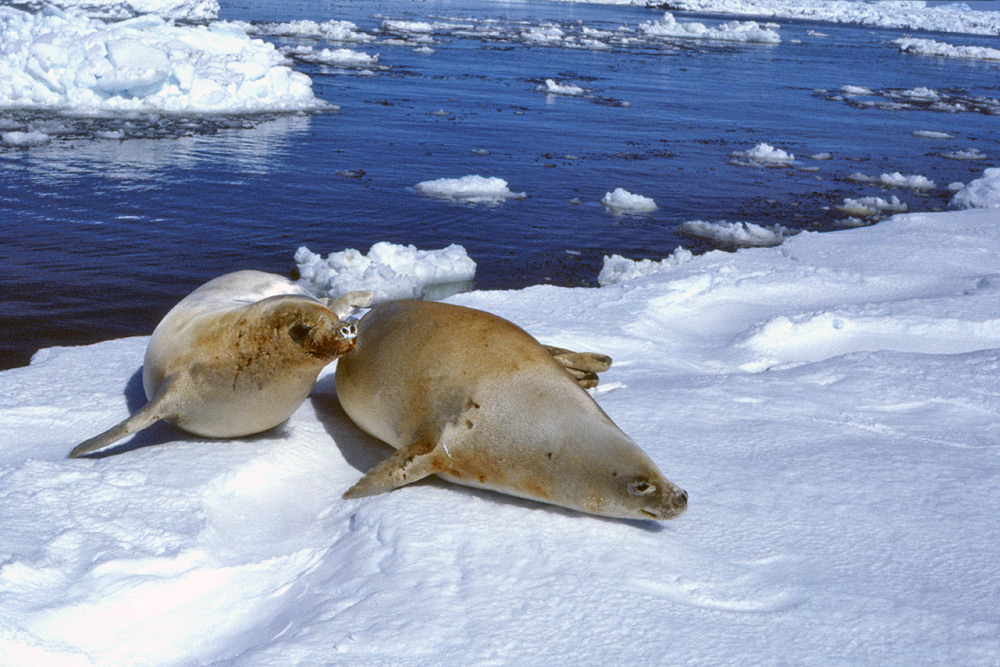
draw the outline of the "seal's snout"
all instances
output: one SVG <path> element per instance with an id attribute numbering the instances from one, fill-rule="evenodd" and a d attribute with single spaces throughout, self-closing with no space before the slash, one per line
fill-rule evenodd
<path id="1" fill-rule="evenodd" d="M 684 490 L 675 487 L 671 489 L 672 493 L 665 494 L 661 508 L 661 514 L 660 518 L 665 520 L 675 518 L 681 514 L 686 510 L 688 498 L 688 493 Z"/>

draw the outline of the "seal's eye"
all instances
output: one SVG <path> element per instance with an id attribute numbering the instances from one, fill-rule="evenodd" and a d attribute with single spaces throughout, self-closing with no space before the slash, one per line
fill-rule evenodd
<path id="1" fill-rule="evenodd" d="M 289 330 L 289 334 L 293 341 L 299 345 L 303 345 L 312 330 L 312 327 L 300 323 L 292 326 Z"/>
<path id="2" fill-rule="evenodd" d="M 655 492 L 656 487 L 645 480 L 639 479 L 630 483 L 628 489 L 629 493 L 634 496 L 644 496 Z"/>

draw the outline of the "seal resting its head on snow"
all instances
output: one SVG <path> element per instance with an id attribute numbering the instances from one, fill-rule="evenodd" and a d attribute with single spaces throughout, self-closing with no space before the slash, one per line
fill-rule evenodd
<path id="1" fill-rule="evenodd" d="M 336 376 L 337 395 L 346 413 L 361 429 L 398 449 L 343 495 L 353 498 L 386 492 L 433 474 L 454 482 L 571 508 L 586 513 L 620 518 L 671 519 L 684 511 L 688 494 L 665 479 L 653 461 L 614 423 L 555 357 L 525 331 L 505 319 L 479 310 L 437 302 L 406 300 L 377 305 L 359 321 L 355 347 L 338 361 Z"/>

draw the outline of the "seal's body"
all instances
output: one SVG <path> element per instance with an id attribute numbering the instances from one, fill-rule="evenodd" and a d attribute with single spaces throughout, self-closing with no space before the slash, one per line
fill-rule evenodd
<path id="1" fill-rule="evenodd" d="M 195 290 L 170 310 L 154 331 L 146 351 L 143 368 L 143 385 L 149 401 L 142 409 L 118 425 L 76 447 L 69 455 L 75 457 L 104 447 L 163 418 L 193 434 L 212 437 L 238 437 L 261 432 L 284 422 L 308 396 L 321 368 L 353 347 L 355 327 L 342 322 L 335 311 L 299 286 L 281 276 L 257 271 L 240 271 L 218 277 Z"/>
<path id="2" fill-rule="evenodd" d="M 460 484 L 487 489 L 611 517 L 669 519 L 684 511 L 687 494 L 666 480 L 648 456 L 620 430 L 552 354 L 522 329 L 506 320 L 480 310 L 436 302 L 398 301 L 374 307 L 359 323 L 355 347 L 339 361 L 336 375 L 337 393 L 344 410 L 360 428 L 399 450 L 368 473 L 344 495 L 349 498 L 385 492 L 432 474 Z"/>

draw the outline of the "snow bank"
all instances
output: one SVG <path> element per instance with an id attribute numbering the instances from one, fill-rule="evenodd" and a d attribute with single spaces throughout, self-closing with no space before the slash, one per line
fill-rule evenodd
<path id="1" fill-rule="evenodd" d="M 929 7 L 926 2 L 886 0 L 867 2 L 858 2 L 851 0 L 815 0 L 805 3 L 798 0 L 665 0 L 656 4 L 667 9 L 709 13 L 734 14 L 761 17 L 858 24 L 871 26 L 944 32 L 995 35 L 1000 33 L 1000 11 L 972 11 L 962 2 L 944 3 L 940 6 Z"/>
<path id="2" fill-rule="evenodd" d="M 730 248 L 755 247 L 766 247 L 780 245 L 787 236 L 791 236 L 795 232 L 778 224 L 766 227 L 752 223 L 744 222 L 713 222 L 697 220 L 685 222 L 678 226 L 678 231 L 694 236 L 710 240 L 718 246 Z"/>
<path id="3" fill-rule="evenodd" d="M 768 167 L 783 167 L 788 166 L 796 160 L 793 154 L 774 147 L 767 143 L 761 143 L 746 151 L 730 153 L 730 163 L 741 166 Z"/>
<path id="4" fill-rule="evenodd" d="M 152 14 L 168 19 L 174 19 L 192 22 L 205 22 L 217 18 L 220 8 L 219 0 L 27 0 L 23 2 L 19 0 L 16 4 L 32 11 L 38 11 L 48 6 L 64 10 L 74 10 L 82 12 L 91 17 L 106 19 L 125 19 L 146 14 Z"/>
<path id="5" fill-rule="evenodd" d="M 617 188 L 611 192 L 607 192 L 601 200 L 601 203 L 609 213 L 616 215 L 650 213 L 658 208 L 653 199 L 642 195 L 632 193 L 622 188 Z"/>
<path id="6" fill-rule="evenodd" d="M 598 277 L 598 283 L 601 287 L 630 281 L 643 276 L 656 274 L 694 259 L 694 254 L 679 245 L 671 254 L 661 260 L 644 259 L 640 260 L 634 260 L 615 254 L 603 257 L 603 265 Z"/>
<path id="7" fill-rule="evenodd" d="M 1000 208 L 1000 168 L 989 168 L 984 171 L 982 176 L 969 183 L 953 197 L 950 203 L 953 208 Z"/>
<path id="8" fill-rule="evenodd" d="M 285 66 L 283 56 L 271 45 L 226 26 L 179 27 L 156 16 L 144 16 L 112 24 L 49 8 L 36 15 L 0 6 L 0 31 L 4 36 L 4 58 L 0 59 L 0 108 L 67 111 L 82 115 L 111 115 L 131 112 L 170 113 L 245 113 L 313 110 L 325 106 L 312 92 L 310 78 Z"/>
<path id="9" fill-rule="evenodd" d="M 773 44 L 777 44 L 781 42 L 777 24 L 761 25 L 753 21 L 744 22 L 734 21 L 715 27 L 709 27 L 702 23 L 685 21 L 679 23 L 670 12 L 666 12 L 660 20 L 643 22 L 639 26 L 639 32 L 648 36 L 672 38 L 698 39 Z"/>
<path id="10" fill-rule="evenodd" d="M 988 665 L 1000 651 L 1000 573 L 996 566 L 1000 508 L 1000 214 L 992 209 L 900 216 L 871 227 L 833 233 L 801 233 L 778 247 L 707 253 L 643 277 L 597 289 L 539 286 L 517 291 L 467 293 L 450 300 L 508 317 L 547 344 L 607 353 L 616 360 L 595 395 L 604 410 L 691 496 L 687 514 L 668 524 L 606 520 L 433 480 L 362 500 L 344 501 L 340 494 L 391 451 L 354 428 L 338 406 L 330 371 L 287 424 L 259 437 L 228 441 L 197 439 L 164 424 L 133 437 L 115 456 L 68 461 L 68 448 L 137 409 L 144 401 L 138 376 L 147 337 L 40 351 L 29 367 L 0 372 L 0 652 L 10 664 L 79 665 L 547 664 L 876 665 Z"/>
<path id="11" fill-rule="evenodd" d="M 929 39 L 907 38 L 894 39 L 901 53 L 907 53 L 969 59 L 994 60 L 1000 60 L 1000 49 L 975 46 L 957 46 Z"/>
<path id="12" fill-rule="evenodd" d="M 416 191 L 427 196 L 465 203 L 478 203 L 493 204 L 500 203 L 508 199 L 524 199 L 527 195 L 523 192 L 518 193 L 510 191 L 506 180 L 496 177 L 485 177 L 477 175 L 470 175 L 458 178 L 444 178 L 420 182 L 414 186 Z"/>
<path id="13" fill-rule="evenodd" d="M 462 246 L 453 244 L 440 250 L 418 250 L 413 245 L 403 246 L 382 242 L 372 245 L 367 256 L 353 249 L 330 253 L 326 259 L 302 246 L 295 252 L 295 261 L 301 278 L 300 283 L 316 295 L 334 299 L 350 291 L 365 289 L 375 291 L 375 303 L 406 298 L 420 298 L 442 286 L 460 283 L 471 283 L 475 278 L 476 265 Z"/>

